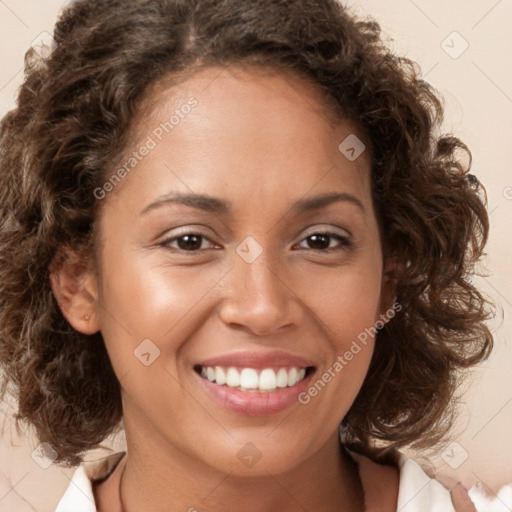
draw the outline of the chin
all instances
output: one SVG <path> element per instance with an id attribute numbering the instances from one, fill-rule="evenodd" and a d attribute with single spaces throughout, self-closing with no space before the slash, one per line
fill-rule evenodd
<path id="1" fill-rule="evenodd" d="M 289 439 L 289 445 L 284 447 L 282 442 L 270 442 L 264 433 L 257 439 L 253 438 L 253 442 L 248 440 L 241 443 L 228 441 L 223 447 L 217 445 L 218 449 L 213 452 L 208 450 L 200 451 L 199 455 L 202 462 L 220 472 L 230 474 L 235 477 L 252 478 L 267 477 L 271 474 L 285 473 L 297 467 L 308 458 L 305 454 L 296 448 L 301 445 L 308 446 L 309 442 L 302 443 L 298 440 Z"/>

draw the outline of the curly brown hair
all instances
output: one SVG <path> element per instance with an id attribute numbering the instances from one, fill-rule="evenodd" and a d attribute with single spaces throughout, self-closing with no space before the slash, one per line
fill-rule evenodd
<path id="1" fill-rule="evenodd" d="M 485 190 L 470 173 L 470 151 L 458 138 L 441 132 L 443 105 L 436 91 L 422 78 L 416 64 L 388 49 L 373 18 L 360 19 L 334 0 L 77 0 L 63 10 L 54 30 L 55 46 L 50 56 L 41 60 L 33 50 L 27 52 L 25 76 L 16 107 L 4 117 L 0 129 L 0 360 L 4 373 L 2 395 L 11 387 L 19 405 L 15 419 L 33 425 L 40 441 L 49 443 L 58 451 L 58 465 L 79 465 L 85 453 L 123 426 L 120 385 L 112 368 L 101 333 L 88 336 L 74 330 L 61 313 L 52 291 L 48 270 L 60 247 L 69 246 L 87 256 L 94 250 L 94 223 L 100 208 L 93 191 L 106 181 L 117 157 L 127 145 L 134 118 L 149 90 L 163 80 L 179 78 L 207 66 L 252 65 L 289 71 L 312 80 L 338 118 L 354 121 L 370 145 L 373 196 L 385 254 L 397 260 L 397 299 L 403 309 L 379 331 L 375 350 L 364 384 L 343 422 L 347 445 L 366 454 L 377 441 L 392 449 L 407 445 L 429 447 L 441 440 L 453 422 L 455 397 L 465 369 L 487 358 L 494 342 L 486 323 L 491 305 L 470 282 L 488 236 Z"/>

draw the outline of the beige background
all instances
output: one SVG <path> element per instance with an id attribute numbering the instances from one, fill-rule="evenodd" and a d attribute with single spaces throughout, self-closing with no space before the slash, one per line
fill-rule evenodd
<path id="1" fill-rule="evenodd" d="M 456 132 L 473 151 L 473 171 L 486 186 L 492 227 L 486 263 L 489 277 L 477 279 L 480 285 L 498 305 L 497 315 L 492 325 L 496 335 L 496 349 L 490 360 L 475 372 L 457 430 L 452 440 L 456 442 L 441 456 L 441 450 L 431 461 L 440 475 L 453 475 L 469 486 L 479 480 L 495 491 L 504 481 L 512 481 L 512 379 L 510 369 L 512 362 L 511 334 L 512 292 L 511 224 L 512 214 L 512 145 L 511 141 L 512 97 L 512 0 L 453 0 L 449 2 L 422 0 L 396 0 L 384 2 L 377 0 L 350 0 L 355 12 L 376 17 L 398 52 L 406 54 L 420 64 L 423 76 L 437 88 L 445 99 L 446 109 L 445 130 Z M 4 427 L 0 444 L 0 511 L 52 511 L 68 485 L 72 471 L 52 466 L 43 470 L 30 456 L 38 444 L 29 432 L 15 435 L 9 415 L 13 405 L 4 403 L 0 412 L 0 423 Z M 24 52 L 42 32 L 52 32 L 58 11 L 63 4 L 62 0 L 0 0 L 0 115 L 13 106 L 16 91 L 22 81 Z M 121 449 L 124 441 L 122 437 L 111 441 L 114 449 Z M 465 52 L 453 59 L 465 44 L 469 45 Z M 93 452 L 90 459 L 103 453 Z"/>

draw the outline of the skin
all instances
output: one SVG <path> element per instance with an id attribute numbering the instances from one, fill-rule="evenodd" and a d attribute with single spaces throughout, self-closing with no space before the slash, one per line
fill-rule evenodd
<path id="1" fill-rule="evenodd" d="M 295 404 L 277 414 L 255 417 L 228 410 L 208 396 L 192 368 L 199 360 L 240 351 L 263 353 L 278 349 L 313 361 L 317 377 L 322 375 L 365 329 L 373 325 L 392 305 L 395 290 L 383 252 L 371 196 L 369 155 L 365 152 L 352 163 L 337 148 L 350 133 L 363 138 L 354 124 L 341 119 L 333 123 L 316 88 L 298 76 L 229 68 L 225 70 L 205 68 L 175 89 L 157 88 L 141 110 L 130 155 L 154 130 L 193 95 L 199 103 L 137 166 L 101 203 L 96 259 L 85 263 L 69 253 L 65 264 L 51 275 L 54 291 L 65 316 L 78 331 L 91 334 L 100 330 L 121 386 L 128 455 L 110 478 L 95 490 L 100 510 L 119 510 L 119 488 L 126 511 L 210 510 L 243 509 L 248 511 L 363 510 L 362 489 L 366 485 L 352 460 L 340 450 L 336 428 L 352 404 L 364 380 L 375 342 L 372 338 L 308 405 Z M 141 214 L 147 206 L 173 192 L 208 194 L 231 203 L 232 211 L 213 213 L 178 204 L 166 204 Z M 344 200 L 305 213 L 293 214 L 291 208 L 295 201 L 334 191 L 348 194 L 361 204 Z M 388 468 L 385 477 L 391 491 L 378 504 L 380 510 L 396 510 L 397 470 Z M 147 367 L 133 353 L 146 338 L 159 348 L 161 354 Z M 250 264 L 235 250 L 250 235 L 262 248 L 262 254 Z M 245 466 L 236 454 L 249 442 L 256 446 L 262 458 L 252 467 Z M 332 236 L 316 245 L 309 236 L 328 231 L 350 239 L 348 247 Z M 203 235 L 191 253 L 179 237 L 193 232 Z"/>

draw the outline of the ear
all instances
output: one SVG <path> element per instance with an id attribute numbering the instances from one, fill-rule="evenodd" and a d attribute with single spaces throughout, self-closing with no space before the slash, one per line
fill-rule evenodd
<path id="1" fill-rule="evenodd" d="M 392 255 L 384 258 L 383 272 L 381 288 L 380 310 L 381 318 L 386 323 L 393 318 L 394 314 L 390 315 L 391 311 L 397 309 L 396 300 L 396 296 L 398 279 L 402 266 L 402 265 L 397 256 Z"/>
<path id="2" fill-rule="evenodd" d="M 98 286 L 97 279 L 88 262 L 81 258 L 72 250 L 61 248 L 53 259 L 49 269 L 53 293 L 64 316 L 74 329 L 84 334 L 92 335 L 99 331 L 98 306 Z"/>

